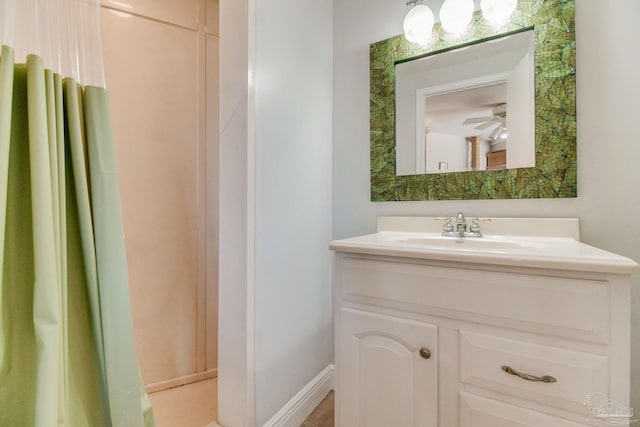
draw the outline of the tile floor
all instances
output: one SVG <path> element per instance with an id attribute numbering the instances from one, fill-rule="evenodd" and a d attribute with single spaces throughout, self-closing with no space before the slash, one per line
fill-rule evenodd
<path id="1" fill-rule="evenodd" d="M 217 419 L 217 378 L 211 379 L 149 394 L 153 407 L 158 427 L 203 427 Z M 334 427 L 334 393 L 332 390 L 300 427 Z"/>
<path id="2" fill-rule="evenodd" d="M 157 427 L 204 427 L 209 423 L 217 419 L 217 378 L 210 379 L 174 388 L 153 393 L 149 395 L 154 411 L 157 423 Z"/>

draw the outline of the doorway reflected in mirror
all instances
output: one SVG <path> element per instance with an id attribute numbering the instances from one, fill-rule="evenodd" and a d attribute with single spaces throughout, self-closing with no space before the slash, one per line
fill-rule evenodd
<path id="1" fill-rule="evenodd" d="M 397 175 L 406 175 L 474 171 L 535 166 L 535 112 L 534 41 L 533 31 L 529 30 L 469 46 L 401 63 L 396 65 L 396 133 Z M 505 160 L 500 166 L 488 167 L 489 159 L 496 157 L 495 152 L 501 152 Z M 441 162 L 449 163 L 447 169 L 440 169 Z"/>

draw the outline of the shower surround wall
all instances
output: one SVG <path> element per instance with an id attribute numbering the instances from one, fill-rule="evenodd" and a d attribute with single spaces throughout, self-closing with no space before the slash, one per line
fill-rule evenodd
<path id="1" fill-rule="evenodd" d="M 217 362 L 218 132 L 218 0 L 102 0 L 102 12 L 107 86 L 110 92 L 120 189 L 122 200 L 137 350 L 143 378 L 150 392 L 214 376 L 217 372 Z"/>

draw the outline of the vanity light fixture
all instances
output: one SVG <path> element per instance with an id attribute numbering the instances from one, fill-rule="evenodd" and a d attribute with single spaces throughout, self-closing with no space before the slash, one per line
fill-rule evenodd
<path id="1" fill-rule="evenodd" d="M 508 138 L 508 131 L 506 125 L 502 123 L 494 129 L 491 133 L 489 137 L 489 141 L 490 140 L 492 144 L 494 144 L 502 142 L 506 142 Z"/>
<path id="2" fill-rule="evenodd" d="M 429 7 L 422 2 L 422 0 L 409 0 L 406 5 L 412 5 L 412 7 L 404 18 L 403 27 L 404 33 L 406 38 L 409 42 L 424 46 L 427 45 L 432 36 L 432 32 L 435 20 L 433 13 Z"/>
<path id="3" fill-rule="evenodd" d="M 455 36 L 460 35 L 465 32 L 472 19 L 474 8 L 474 4 L 473 0 L 445 0 L 440 10 L 440 21 L 443 28 L 447 33 Z"/>
<path id="4" fill-rule="evenodd" d="M 409 42 L 423 46 L 428 45 L 432 35 L 435 18 L 433 13 L 423 0 L 408 0 L 405 4 L 413 6 L 404 18 L 403 27 L 405 37 Z M 473 0 L 445 0 L 441 7 L 439 18 L 443 29 L 449 34 L 457 36 L 465 32 L 471 22 L 475 6 Z M 484 19 L 494 27 L 500 27 L 507 23 L 517 6 L 517 0 L 481 0 L 480 5 Z"/>
<path id="5" fill-rule="evenodd" d="M 508 138 L 508 131 L 506 127 L 507 126 L 504 126 L 498 137 L 499 141 L 500 140 L 506 141 Z"/>
<path id="6" fill-rule="evenodd" d="M 505 24 L 509 19 L 517 7 L 517 0 L 481 0 L 481 9 L 484 17 L 493 27 L 499 27 Z"/>

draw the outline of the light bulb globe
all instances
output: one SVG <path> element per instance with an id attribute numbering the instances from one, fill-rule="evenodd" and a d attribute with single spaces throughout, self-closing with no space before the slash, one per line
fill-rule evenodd
<path id="1" fill-rule="evenodd" d="M 481 8 L 484 18 L 493 25 L 502 25 L 507 22 L 517 7 L 517 0 L 481 0 Z"/>
<path id="2" fill-rule="evenodd" d="M 455 35 L 459 35 L 465 32 L 473 17 L 474 5 L 473 0 L 445 0 L 440 10 L 440 21 L 443 28 L 446 32 Z"/>
<path id="3" fill-rule="evenodd" d="M 432 34 L 433 27 L 435 20 L 434 16 L 430 8 L 423 4 L 417 4 L 406 14 L 403 24 L 403 28 L 406 39 L 410 42 L 415 44 L 424 45 L 428 44 Z"/>

